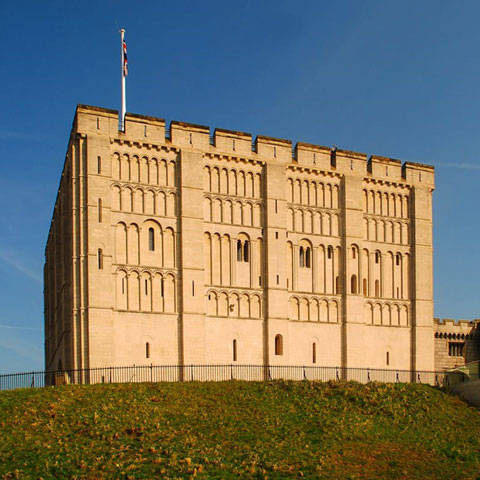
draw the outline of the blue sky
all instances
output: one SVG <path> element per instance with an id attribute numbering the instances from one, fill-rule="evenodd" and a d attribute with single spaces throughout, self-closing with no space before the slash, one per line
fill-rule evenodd
<path id="1" fill-rule="evenodd" d="M 132 2 L 103 0 L 98 2 L 2 2 L 0 6 L 2 56 L 0 74 L 0 372 L 43 369 L 43 294 L 42 273 L 46 240 L 76 103 L 120 108 L 119 37 L 115 22 L 125 28 L 129 57 L 127 110 L 136 113 L 271 136 L 341 148 L 435 165 L 437 186 L 434 196 L 434 242 L 435 316 L 470 319 L 480 317 L 478 286 L 480 225 L 478 221 L 480 96 L 479 91 L 480 2 L 476 1 L 262 1 L 152 1 Z"/>

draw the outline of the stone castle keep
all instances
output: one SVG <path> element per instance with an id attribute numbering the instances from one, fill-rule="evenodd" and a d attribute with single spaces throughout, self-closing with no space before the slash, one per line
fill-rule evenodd
<path id="1" fill-rule="evenodd" d="M 45 361 L 47 370 L 66 370 L 107 366 L 165 364 L 210 364 L 313 365 L 419 370 L 435 370 L 464 363 L 467 350 L 476 353 L 464 343 L 474 337 L 475 326 L 433 321 L 432 239 L 432 193 L 434 189 L 434 168 L 430 166 L 336 149 L 302 143 L 266 137 L 231 131 L 175 122 L 167 129 L 162 119 L 127 113 L 124 132 L 118 130 L 118 111 L 79 105 L 76 111 L 46 248 L 45 279 Z"/>

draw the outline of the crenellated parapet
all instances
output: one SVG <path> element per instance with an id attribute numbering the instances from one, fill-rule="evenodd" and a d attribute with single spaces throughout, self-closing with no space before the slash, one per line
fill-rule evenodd
<path id="1" fill-rule="evenodd" d="M 86 134 L 91 133 L 108 135 L 114 141 L 136 144 L 143 138 L 143 146 L 170 145 L 201 150 L 207 154 L 234 157 L 247 157 L 252 160 L 297 165 L 339 174 L 364 174 L 366 179 L 372 178 L 394 183 L 398 182 L 434 188 L 434 166 L 410 162 L 403 162 L 395 159 L 346 150 L 337 148 L 298 142 L 293 146 L 293 141 L 260 135 L 254 137 L 249 133 L 217 128 L 212 133 L 208 126 L 176 121 L 172 121 L 167 129 L 164 119 L 149 116 L 127 113 L 125 119 L 125 128 L 124 132 L 118 130 L 118 111 L 85 105 L 78 105 L 75 121 L 77 131 Z"/>

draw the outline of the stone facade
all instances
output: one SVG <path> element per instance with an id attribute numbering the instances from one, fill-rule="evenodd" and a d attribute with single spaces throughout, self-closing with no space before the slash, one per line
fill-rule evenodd
<path id="1" fill-rule="evenodd" d="M 118 130 L 118 112 L 79 104 L 76 111 L 46 249 L 45 278 L 45 360 L 47 370 L 152 364 L 288 364 L 423 370 L 435 369 L 432 273 L 432 192 L 434 188 L 434 169 L 430 166 L 330 148 L 290 141 L 249 134 L 218 129 L 211 134 L 207 127 L 173 121 L 167 130 L 163 119 L 127 114 L 124 133 Z"/>

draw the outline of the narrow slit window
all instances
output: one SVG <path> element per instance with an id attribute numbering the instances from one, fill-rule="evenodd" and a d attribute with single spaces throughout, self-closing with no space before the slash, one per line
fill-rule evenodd
<path id="1" fill-rule="evenodd" d="M 162 298 L 163 296 L 164 298 L 164 280 L 162 277 L 161 282 L 161 286 L 160 284 L 161 289 L 160 293 Z"/>
<path id="2" fill-rule="evenodd" d="M 96 128 L 98 129 L 100 128 L 99 121 L 99 117 L 97 117 L 96 120 Z"/>
<path id="3" fill-rule="evenodd" d="M 98 249 L 97 255 L 98 259 L 98 269 L 103 269 L 103 253 L 102 249 Z"/>
<path id="4" fill-rule="evenodd" d="M 379 262 L 380 256 L 379 252 L 375 252 L 375 263 L 378 264 Z"/>
<path id="5" fill-rule="evenodd" d="M 98 222 L 101 223 L 102 223 L 102 199 L 98 199 Z"/>
<path id="6" fill-rule="evenodd" d="M 151 226 L 148 231 L 149 243 L 149 249 L 150 251 L 154 251 L 155 249 L 155 239 L 154 230 Z"/>
<path id="7" fill-rule="evenodd" d="M 278 286 L 279 283 L 279 275 L 276 275 L 276 282 Z"/>
<path id="8" fill-rule="evenodd" d="M 233 146 L 233 151 L 235 151 L 236 147 L 235 143 L 235 139 L 233 139 L 233 143 L 232 148 Z"/>
<path id="9" fill-rule="evenodd" d="M 150 358 L 150 344 L 147 342 L 145 345 L 145 355 L 147 359 Z"/>
<path id="10" fill-rule="evenodd" d="M 121 287 L 122 290 L 122 294 L 125 294 L 125 278 L 122 278 Z"/>
<path id="11" fill-rule="evenodd" d="M 275 213 L 278 213 L 278 202 L 279 201 L 275 200 Z"/>
<path id="12" fill-rule="evenodd" d="M 356 259 L 356 250 L 354 247 L 352 250 L 352 258 L 355 259 Z"/>
<path id="13" fill-rule="evenodd" d="M 313 343 L 312 346 L 312 363 L 315 364 L 317 363 L 316 352 L 316 343 Z"/>
<path id="14" fill-rule="evenodd" d="M 101 174 L 101 156 L 97 156 L 97 173 L 100 174 Z"/>
<path id="15" fill-rule="evenodd" d="M 192 283 L 192 296 L 195 296 L 195 285 L 193 280 Z"/>
<path id="16" fill-rule="evenodd" d="M 399 266 L 400 264 L 400 254 L 397 253 L 396 256 L 396 265 Z"/>
<path id="17" fill-rule="evenodd" d="M 278 232 L 275 232 L 275 238 L 278 239 L 279 237 Z"/>
<path id="18" fill-rule="evenodd" d="M 249 262 L 249 242 L 247 241 L 245 241 L 243 247 L 243 261 L 245 262 Z"/>
<path id="19" fill-rule="evenodd" d="M 351 293 L 353 294 L 357 294 L 357 277 L 355 274 L 351 276 Z"/>
<path id="20" fill-rule="evenodd" d="M 234 362 L 237 361 L 237 341 L 238 340 L 234 339 L 232 344 L 233 356 L 233 360 Z"/>
<path id="21" fill-rule="evenodd" d="M 390 364 L 390 355 L 388 351 L 386 353 L 386 365 L 389 366 Z"/>
<path id="22" fill-rule="evenodd" d="M 299 249 L 299 265 L 300 267 L 304 267 L 305 265 L 305 259 L 304 248 L 301 246 Z"/>
<path id="23" fill-rule="evenodd" d="M 305 250 L 305 267 L 307 268 L 311 268 L 311 248 L 309 247 L 308 246 Z"/>
<path id="24" fill-rule="evenodd" d="M 145 295 L 148 295 L 148 282 L 146 278 L 144 281 L 145 293 Z"/>
<path id="25" fill-rule="evenodd" d="M 240 262 L 242 261 L 242 244 L 241 240 L 237 240 L 237 261 Z"/>
<path id="26" fill-rule="evenodd" d="M 262 277 L 260 276 L 259 275 L 258 280 L 259 286 L 263 285 L 262 284 Z"/>
<path id="27" fill-rule="evenodd" d="M 363 281 L 363 292 L 365 296 L 368 296 L 367 285 L 367 279 L 364 278 Z"/>
<path id="28" fill-rule="evenodd" d="M 327 252 L 328 259 L 332 259 L 333 255 L 333 248 L 334 247 L 330 246 L 328 248 L 328 254 Z"/>

